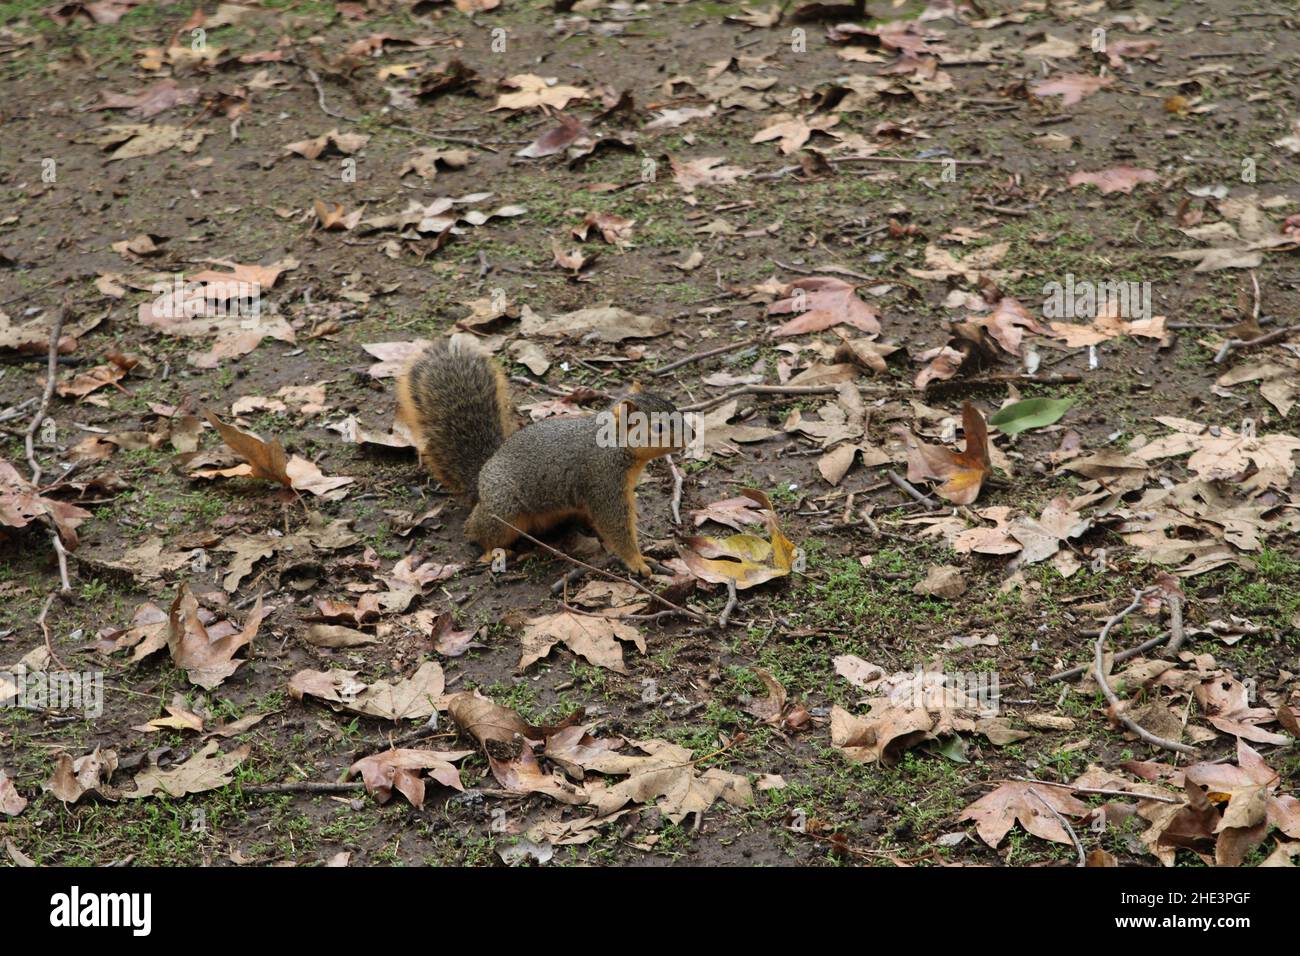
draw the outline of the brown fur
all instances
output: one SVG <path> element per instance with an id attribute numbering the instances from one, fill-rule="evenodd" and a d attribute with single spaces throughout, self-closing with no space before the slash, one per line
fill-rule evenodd
<path id="1" fill-rule="evenodd" d="M 574 517 L 592 526 L 608 549 L 639 575 L 651 573 L 637 545 L 635 490 L 637 481 L 648 460 L 676 451 L 657 434 L 644 448 L 601 444 L 602 427 L 598 416 L 546 419 L 515 431 L 504 374 L 490 358 L 474 350 L 440 344 L 432 346 L 403 373 L 398 382 L 399 416 L 414 433 L 423 463 L 449 489 L 466 495 L 475 505 L 465 524 L 465 535 L 479 544 L 486 554 L 515 543 L 521 531 L 534 535 Z M 631 410 L 675 411 L 668 401 L 638 391 L 614 407 L 621 419 Z"/>

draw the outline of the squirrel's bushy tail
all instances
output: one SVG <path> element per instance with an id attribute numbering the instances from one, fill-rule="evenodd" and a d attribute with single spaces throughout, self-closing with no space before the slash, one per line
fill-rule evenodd
<path id="1" fill-rule="evenodd" d="M 398 376 L 398 416 L 412 432 L 422 461 L 448 490 L 477 499 L 479 470 L 516 428 L 507 380 L 497 363 L 472 343 L 457 339 L 433 343 Z"/>

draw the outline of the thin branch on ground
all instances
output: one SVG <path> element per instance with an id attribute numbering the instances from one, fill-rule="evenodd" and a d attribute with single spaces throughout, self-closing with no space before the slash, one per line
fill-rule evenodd
<path id="1" fill-rule="evenodd" d="M 656 369 L 649 374 L 653 377 L 658 377 L 678 368 L 712 357 L 728 353 L 759 344 L 763 341 L 762 336 L 721 346 L 694 354 L 675 361 Z"/>
<path id="2" fill-rule="evenodd" d="M 894 471 L 889 471 L 887 475 L 889 481 L 906 494 L 917 502 L 932 510 L 937 510 L 943 507 L 941 503 L 923 493 L 903 477 Z"/>
<path id="3" fill-rule="evenodd" d="M 1119 663 L 1129 659 L 1168 642 L 1170 636 L 1162 634 L 1138 645 L 1116 653 L 1112 659 L 1112 663 Z M 1050 675 L 1044 681 L 1051 682 L 1069 680 L 1082 675 L 1092 667 L 1091 661 Z"/>
<path id="4" fill-rule="evenodd" d="M 1113 789 L 1080 787 L 1069 784 L 1041 780 L 1029 777 L 1014 776 L 1007 779 L 1016 782 L 1021 782 L 1067 790 L 1080 794 L 1106 796 L 1122 796 L 1180 805 L 1185 801 L 1172 796 L 1156 795 Z"/>
<path id="5" fill-rule="evenodd" d="M 701 623 L 710 623 L 708 619 L 702 615 L 678 605 L 655 593 L 630 577 L 603 570 L 566 554 L 526 532 L 497 515 L 492 515 L 496 520 L 519 535 L 556 556 L 575 565 L 579 566 L 608 578 L 628 584 L 662 604 Z"/>
<path id="6" fill-rule="evenodd" d="M 683 488 L 684 478 L 683 474 L 674 461 L 670 454 L 665 459 L 673 479 L 673 492 L 670 502 L 670 506 L 674 524 L 680 526 L 682 522 L 680 510 Z"/>
<path id="7" fill-rule="evenodd" d="M 304 65 L 299 64 L 315 89 L 317 94 L 319 109 L 328 116 L 350 122 L 358 122 L 357 119 L 331 109 L 326 102 L 325 93 L 321 79 L 314 70 Z"/>
<path id="8" fill-rule="evenodd" d="M 678 410 L 682 412 L 700 412 L 710 410 L 732 399 L 747 395 L 803 396 L 836 394 L 838 390 L 836 386 L 790 386 L 768 385 L 748 385 L 727 392 L 721 395 L 687 406 L 682 406 Z"/>
<path id="9" fill-rule="evenodd" d="M 31 472 L 31 484 L 39 489 L 42 468 L 35 456 L 34 443 L 35 436 L 46 417 L 48 408 L 56 387 L 59 356 L 58 349 L 61 333 L 70 309 L 67 299 L 56 314 L 50 334 L 47 363 L 47 381 L 36 412 L 30 423 L 25 436 L 25 447 L 27 459 Z"/>
<path id="10" fill-rule="evenodd" d="M 1069 836 L 1076 850 L 1078 857 L 1077 866 L 1082 867 L 1086 865 L 1086 855 L 1081 843 L 1074 829 L 1067 819 L 1038 792 L 1030 787 L 1029 792 L 1047 808 L 1063 827 Z"/>
<path id="11" fill-rule="evenodd" d="M 1183 617 L 1183 602 L 1182 595 L 1175 591 L 1167 595 L 1170 613 L 1170 625 L 1171 631 L 1167 651 L 1168 656 L 1175 656 L 1180 650 L 1186 638 Z"/>
<path id="12" fill-rule="evenodd" d="M 60 670 L 65 671 L 69 669 L 55 651 L 53 647 L 50 630 L 46 620 L 48 612 L 55 598 L 59 592 L 51 591 L 47 597 L 37 619 L 37 623 L 43 634 L 45 646 L 51 660 L 55 662 Z"/>
<path id="13" fill-rule="evenodd" d="M 719 628 L 727 628 L 730 618 L 738 602 L 738 596 L 736 584 L 735 580 L 728 580 L 727 584 L 728 592 L 728 600 L 726 605 L 720 615 L 718 621 Z"/>
<path id="14" fill-rule="evenodd" d="M 1139 607 L 1144 597 L 1159 589 L 1153 588 L 1134 592 L 1134 598 L 1130 605 L 1108 619 L 1094 645 L 1094 677 L 1110 705 L 1111 712 L 1118 721 L 1148 744 L 1183 754 L 1196 755 L 1194 747 L 1159 737 L 1144 729 L 1122 711 L 1122 703 L 1108 683 L 1104 669 L 1104 649 L 1110 631 L 1122 620 Z"/>
<path id="15" fill-rule="evenodd" d="M 362 781 L 346 782 L 324 782 L 303 781 L 286 783 L 242 786 L 241 791 L 244 795 L 265 795 L 303 793 L 345 793 L 363 790 L 365 785 Z"/>
<path id="16" fill-rule="evenodd" d="M 966 160 L 951 158 L 916 158 L 885 156 L 876 156 L 857 156 L 833 158 L 828 161 L 833 164 L 850 163 L 855 162 L 934 165 L 949 165 L 987 166 L 988 162 L 984 160 Z"/>
<path id="17" fill-rule="evenodd" d="M 1216 355 L 1214 360 L 1214 364 L 1222 364 L 1232 352 L 1272 344 L 1283 341 L 1294 334 L 1300 333 L 1300 325 L 1292 325 L 1249 340 L 1232 339 L 1225 342 Z"/>
<path id="18" fill-rule="evenodd" d="M 35 454 L 35 436 L 46 419 L 49 406 L 57 384 L 59 357 L 59 346 L 62 330 L 71 308 L 69 299 L 65 297 L 64 301 L 56 315 L 50 334 L 47 363 L 47 380 L 38 406 L 25 435 L 25 449 L 31 473 L 31 481 L 34 489 L 38 494 L 43 470 Z M 68 569 L 66 549 L 62 542 L 57 524 L 52 517 L 47 516 L 46 520 L 59 567 L 60 579 L 60 593 L 67 594 L 71 592 Z"/>

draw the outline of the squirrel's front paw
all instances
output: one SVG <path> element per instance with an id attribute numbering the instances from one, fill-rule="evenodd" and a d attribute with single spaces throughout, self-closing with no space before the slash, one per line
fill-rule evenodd
<path id="1" fill-rule="evenodd" d="M 638 556 L 636 561 L 628 565 L 633 574 L 643 577 L 652 577 L 653 571 L 643 558 Z"/>

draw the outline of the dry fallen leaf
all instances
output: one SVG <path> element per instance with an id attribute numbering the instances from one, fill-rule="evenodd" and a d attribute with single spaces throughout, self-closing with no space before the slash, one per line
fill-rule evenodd
<path id="1" fill-rule="evenodd" d="M 190 682 L 209 690 L 219 685 L 236 671 L 245 661 L 233 657 L 240 649 L 252 644 L 264 615 L 260 594 L 242 629 L 228 619 L 205 626 L 199 618 L 199 605 L 188 584 L 183 584 L 170 610 L 167 643 L 173 662 L 184 671 Z"/>
<path id="2" fill-rule="evenodd" d="M 974 821 L 980 837 L 988 846 L 996 848 L 1017 821 L 1031 834 L 1055 842 L 1069 845 L 1071 841 L 1063 826 L 1043 802 L 1045 801 L 1063 817 L 1083 817 L 1091 809 L 1064 789 L 1022 782 L 1007 782 L 970 805 L 957 819 Z"/>
<path id="3" fill-rule="evenodd" d="M 989 451 L 987 428 L 983 416 L 970 402 L 963 402 L 963 426 L 966 438 L 966 448 L 959 454 L 941 446 L 934 446 L 921 442 L 909 429 L 901 429 L 900 433 L 908 445 L 908 480 L 915 481 L 930 479 L 944 482 L 935 490 L 941 497 L 956 504 L 970 505 L 978 496 L 983 482 L 992 469 Z"/>
<path id="4" fill-rule="evenodd" d="M 357 680 L 355 671 L 335 669 L 327 672 L 304 670 L 293 675 L 288 686 L 291 696 L 298 700 L 310 695 L 349 711 L 388 720 L 427 719 L 447 705 L 444 697 L 445 679 L 441 666 L 435 662 L 424 662 L 411 677 L 394 682 L 377 681 L 369 685 Z"/>
<path id="5" fill-rule="evenodd" d="M 799 279 L 787 285 L 783 293 L 786 297 L 770 304 L 768 315 L 777 315 L 797 313 L 797 317 L 790 320 L 773 332 L 774 336 L 788 336 L 820 331 L 841 324 L 847 324 L 867 333 L 880 333 L 878 312 L 856 295 L 856 287 L 838 278 L 822 276 Z"/>
<path id="6" fill-rule="evenodd" d="M 347 493 L 340 489 L 356 480 L 350 477 L 327 477 L 312 463 L 296 455 L 289 457 L 278 438 L 268 442 L 223 422 L 210 412 L 204 412 L 206 418 L 217 430 L 227 445 L 249 464 L 227 469 L 203 470 L 193 473 L 198 477 L 250 477 L 273 481 L 297 491 L 306 491 L 334 501 Z"/>
<path id="7" fill-rule="evenodd" d="M 390 801 L 394 787 L 417 809 L 422 809 L 425 793 L 425 783 L 420 771 L 427 770 L 431 778 L 443 785 L 458 791 L 463 791 L 460 775 L 454 763 L 471 754 L 468 750 L 443 752 L 409 749 L 394 749 L 359 759 L 349 768 L 348 775 L 360 774 L 368 792 L 375 796 L 377 802 L 383 804 Z"/>
<path id="8" fill-rule="evenodd" d="M 1159 175 L 1153 170 L 1137 168 L 1122 165 L 1095 172 L 1074 172 L 1067 181 L 1070 186 L 1087 185 L 1095 186 L 1105 195 L 1118 192 L 1129 195 L 1138 184 L 1159 182 Z"/>
<path id="9" fill-rule="evenodd" d="M 4 770 L 0 767 L 0 814 L 11 817 L 16 816 L 24 810 L 28 804 L 28 800 L 18 793 L 13 783 Z"/>
<path id="10" fill-rule="evenodd" d="M 518 667 L 521 671 L 548 654 L 555 643 L 561 643 L 592 664 L 621 673 L 627 673 L 620 641 L 632 643 L 644 654 L 645 640 L 635 626 L 607 618 L 562 611 L 557 613 L 530 619 L 525 622 L 522 640 L 522 652 Z"/>
<path id="11" fill-rule="evenodd" d="M 687 537 L 687 548 L 679 548 L 679 553 L 691 573 L 701 580 L 719 584 L 734 584 L 737 589 L 744 590 L 775 578 L 788 575 L 792 570 L 795 553 L 795 546 L 782 532 L 770 501 L 764 492 L 756 489 L 742 489 L 741 493 L 762 506 L 770 539 L 750 534 L 739 534 L 724 538 L 708 537 Z"/>
<path id="12" fill-rule="evenodd" d="M 220 788 L 232 782 L 232 773 L 249 755 L 252 746 L 246 744 L 227 754 L 221 753 L 218 742 L 212 740 L 201 750 L 195 753 L 185 762 L 165 771 L 153 766 L 135 775 L 136 790 L 122 793 L 123 798 L 134 799 L 153 797 L 165 797 L 176 798 Z"/>
<path id="13" fill-rule="evenodd" d="M 589 94 L 580 88 L 557 83 L 554 78 L 545 78 L 532 74 L 518 74 L 508 77 L 500 83 L 503 88 L 516 90 L 517 92 L 500 94 L 497 102 L 491 109 L 523 110 L 541 106 L 562 110 L 573 100 L 588 98 Z"/>
<path id="14" fill-rule="evenodd" d="M 1062 97 L 1061 105 L 1067 107 L 1073 105 L 1115 82 L 1113 76 L 1096 76 L 1085 74 L 1064 74 L 1051 79 L 1042 81 L 1029 88 L 1033 94 L 1040 97 L 1058 95 Z"/>

